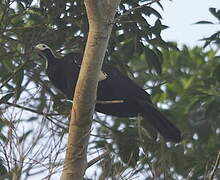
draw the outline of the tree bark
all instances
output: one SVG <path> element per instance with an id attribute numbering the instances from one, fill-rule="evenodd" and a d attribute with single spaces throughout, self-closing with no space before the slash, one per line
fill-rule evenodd
<path id="1" fill-rule="evenodd" d="M 84 0 L 85 5 L 89 22 L 89 32 L 86 46 L 79 76 L 73 99 L 73 105 L 71 114 L 71 118 L 69 128 L 69 132 L 66 155 L 65 157 L 64 166 L 61 178 L 63 180 L 82 180 L 87 166 L 87 149 L 90 133 L 91 122 L 93 115 L 95 104 L 97 87 L 98 83 L 98 78 L 100 74 L 103 61 L 105 53 L 107 48 L 108 42 L 112 28 L 115 13 L 118 6 L 121 0 Z"/>

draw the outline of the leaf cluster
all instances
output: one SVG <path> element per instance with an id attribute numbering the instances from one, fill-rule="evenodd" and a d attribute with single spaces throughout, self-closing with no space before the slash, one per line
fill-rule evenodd
<path id="1" fill-rule="evenodd" d="M 218 31 L 216 32 L 210 36 L 202 39 L 204 41 L 205 41 L 204 47 L 206 47 L 211 44 L 212 44 L 212 43 L 217 45 L 219 48 L 220 40 L 220 31 Z M 217 22 L 216 23 L 209 21 L 204 20 L 202 21 L 197 22 L 194 24 L 202 24 L 219 25 L 220 23 L 220 10 L 217 9 L 213 7 L 211 8 L 209 8 L 209 10 L 213 17 L 214 16 L 217 20 Z"/>

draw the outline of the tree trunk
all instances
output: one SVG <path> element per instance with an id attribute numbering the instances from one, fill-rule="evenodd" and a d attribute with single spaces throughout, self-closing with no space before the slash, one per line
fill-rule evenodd
<path id="1" fill-rule="evenodd" d="M 115 13 L 118 6 L 121 0 L 84 0 L 88 17 L 89 23 L 89 33 L 86 46 L 79 76 L 75 92 L 73 101 L 73 105 L 71 115 L 71 119 L 69 127 L 69 132 L 67 148 L 64 164 L 64 166 L 61 178 L 63 180 L 82 180 L 87 166 L 87 149 L 89 138 L 90 133 L 91 121 L 93 115 L 95 104 L 98 81 L 102 65 L 108 42 L 112 28 Z"/>

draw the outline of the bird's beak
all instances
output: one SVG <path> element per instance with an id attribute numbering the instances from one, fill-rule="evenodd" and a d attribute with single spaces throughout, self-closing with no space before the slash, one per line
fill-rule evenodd
<path id="1" fill-rule="evenodd" d="M 41 51 L 40 50 L 37 46 L 34 46 L 33 49 L 37 51 Z"/>

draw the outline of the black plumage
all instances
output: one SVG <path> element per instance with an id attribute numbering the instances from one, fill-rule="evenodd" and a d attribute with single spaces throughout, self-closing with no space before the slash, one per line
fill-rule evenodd
<path id="1" fill-rule="evenodd" d="M 122 103 L 103 104 L 97 103 L 94 110 L 102 113 L 119 117 L 134 117 L 140 115 L 147 121 L 168 141 L 179 142 L 181 139 L 181 134 L 178 128 L 177 128 L 159 111 L 153 105 L 149 94 L 130 79 L 124 75 L 110 64 L 104 64 L 102 68 L 103 73 L 99 82 L 97 92 L 97 101 L 106 101 L 119 100 L 124 102 Z M 47 60 L 48 65 L 46 71 L 49 78 L 55 86 L 60 90 L 70 99 L 72 99 L 80 69 L 81 62 L 82 58 L 82 54 L 78 53 L 70 53 L 66 55 L 62 58 L 58 58 L 54 56 L 53 52 L 47 45 L 43 44 L 36 45 L 36 48 L 42 56 Z"/>

